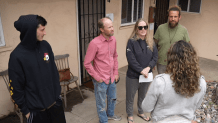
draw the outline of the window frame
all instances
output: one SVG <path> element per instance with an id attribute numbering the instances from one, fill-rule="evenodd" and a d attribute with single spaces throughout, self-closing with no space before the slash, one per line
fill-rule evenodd
<path id="1" fill-rule="evenodd" d="M 132 0 L 132 5 L 131 18 L 131 22 L 126 23 L 122 23 L 122 8 L 123 4 L 122 6 L 122 0 L 121 1 L 121 26 L 126 26 L 135 24 L 137 22 L 133 22 L 134 20 L 133 21 L 134 16 L 133 18 L 134 11 L 133 7 L 134 9 L 134 0 Z M 143 3 L 142 8 L 142 19 L 144 16 L 144 0 L 141 1 L 143 2 L 142 5 Z M 138 21 L 138 14 L 139 4 L 137 4 L 137 14 L 136 17 Z M 139 3 L 139 0 L 137 0 L 137 3 Z"/>
<path id="2" fill-rule="evenodd" d="M 199 12 L 192 12 L 188 11 L 190 10 L 190 1 L 192 0 L 188 0 L 187 11 L 180 10 L 182 11 L 180 12 L 185 12 L 189 13 L 200 14 L 201 12 L 201 10 L 202 0 L 200 2 L 200 8 Z M 177 4 L 179 7 L 179 1 L 181 0 L 177 0 Z"/>
<path id="3" fill-rule="evenodd" d="M 4 37 L 4 31 L 2 26 L 1 15 L 0 16 L 0 31 L 1 29 L 0 34 L 0 41 L 2 41 L 2 44 L 0 44 L 0 48 L 5 47 L 3 46 L 7 46 L 6 45 Z"/>

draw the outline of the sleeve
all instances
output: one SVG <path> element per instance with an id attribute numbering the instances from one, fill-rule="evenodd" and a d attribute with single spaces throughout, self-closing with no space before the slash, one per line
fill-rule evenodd
<path id="1" fill-rule="evenodd" d="M 49 52 L 49 57 L 51 58 L 49 58 L 53 65 L 52 65 L 54 73 L 55 71 L 56 76 L 52 78 L 59 80 L 57 81 L 54 81 L 58 83 L 55 83 L 56 87 L 58 87 L 58 90 L 55 91 L 58 91 L 59 94 L 61 94 L 61 88 L 60 84 L 59 79 L 59 73 L 55 62 L 54 55 L 51 45 L 46 41 L 46 42 L 48 46 Z"/>
<path id="2" fill-rule="evenodd" d="M 154 42 L 153 46 L 152 59 L 149 63 L 149 65 L 151 68 L 151 69 L 156 65 L 158 58 L 158 52 L 155 42 Z"/>
<path id="3" fill-rule="evenodd" d="M 97 81 L 99 81 L 101 78 L 100 77 L 94 69 L 91 62 L 92 62 L 95 57 L 95 56 L 97 52 L 97 46 L 92 42 L 94 41 L 91 41 L 88 47 L 85 58 L 84 63 L 84 65 L 88 73 Z"/>
<path id="4" fill-rule="evenodd" d="M 138 62 L 136 59 L 134 52 L 134 49 L 131 42 L 131 40 L 130 38 L 127 44 L 126 53 L 127 60 L 128 62 L 128 66 L 129 64 L 131 68 L 135 71 L 139 73 L 145 68 L 142 68 L 142 67 Z"/>
<path id="5" fill-rule="evenodd" d="M 201 84 L 202 88 L 200 89 L 203 89 L 201 93 L 202 93 L 201 97 L 198 102 L 196 106 L 195 112 L 201 105 L 203 100 L 203 99 L 206 93 L 206 85 L 207 87 L 206 82 L 204 79 L 199 80 L 201 81 L 202 85 Z M 196 120 L 196 117 L 194 117 L 193 120 Z"/>
<path id="6" fill-rule="evenodd" d="M 22 67 L 18 60 L 12 56 L 10 56 L 9 63 L 9 79 L 10 83 L 11 95 L 12 98 L 21 110 L 21 112 L 25 115 L 29 113 L 30 112 L 26 104 L 25 97 L 25 84 L 26 80 L 25 79 L 25 75 L 23 71 Z"/>
<path id="7" fill-rule="evenodd" d="M 153 82 L 152 82 L 146 95 L 142 103 L 142 107 L 143 111 L 148 113 L 153 111 L 157 102 L 159 96 L 161 91 L 161 85 L 157 83 L 163 83 L 162 77 L 156 77 Z"/>
<path id="8" fill-rule="evenodd" d="M 187 30 L 186 28 L 183 39 L 184 41 L 189 42 L 190 40 L 189 35 Z"/>
<path id="9" fill-rule="evenodd" d="M 200 107 L 204 97 L 205 93 L 204 93 L 198 102 L 196 106 L 195 112 L 199 107 Z M 193 120 L 196 120 L 196 116 L 194 116 Z"/>
<path id="10" fill-rule="evenodd" d="M 114 75 L 118 75 L 118 62 L 117 58 L 118 56 L 117 52 L 116 41 L 115 44 L 115 51 L 113 56 L 114 62 L 114 68 L 113 69 Z"/>
<path id="11" fill-rule="evenodd" d="M 157 40 L 159 40 L 159 34 L 160 30 L 159 32 L 160 28 L 159 27 L 161 26 L 159 26 L 155 33 L 154 38 Z"/>

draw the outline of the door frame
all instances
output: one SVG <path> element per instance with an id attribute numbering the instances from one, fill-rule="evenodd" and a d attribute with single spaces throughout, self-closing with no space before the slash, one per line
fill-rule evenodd
<path id="1" fill-rule="evenodd" d="M 78 0 L 76 0 L 76 10 L 77 24 L 77 38 L 78 36 L 77 40 L 78 54 L 78 58 L 77 56 L 78 60 L 79 64 L 78 62 L 79 67 L 78 65 L 79 74 L 79 78 L 78 76 L 79 80 L 79 84 L 82 85 L 84 84 L 82 76 L 83 72 L 82 67 L 85 67 L 83 65 L 83 61 L 81 60 L 82 58 L 81 59 L 82 56 L 81 51 L 82 49 L 80 47 L 80 33 L 79 35 L 80 31 L 79 28 L 80 30 L 79 15 L 80 17 L 79 12 L 79 5 Z M 106 5 L 107 1 L 105 0 L 101 0 L 105 2 L 104 5 L 104 18 L 106 15 Z M 96 0 L 98 1 L 100 0 Z"/>

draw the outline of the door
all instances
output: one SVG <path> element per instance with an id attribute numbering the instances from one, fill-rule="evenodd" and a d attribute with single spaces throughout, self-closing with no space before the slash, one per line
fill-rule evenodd
<path id="1" fill-rule="evenodd" d="M 81 75 L 81 80 L 82 84 L 84 84 L 91 81 L 91 77 L 85 69 L 83 64 L 84 62 L 84 58 L 89 44 L 91 40 L 98 36 L 99 32 L 100 32 L 97 25 L 99 19 L 103 17 L 105 17 L 105 0 L 78 0 L 78 7 L 79 31 L 79 41 L 80 55 L 80 59 L 81 65 L 80 63 Z"/>
<path id="2" fill-rule="evenodd" d="M 169 0 L 156 0 L 156 7 L 155 18 L 154 33 L 154 35 L 159 25 L 166 23 L 168 20 L 168 13 L 167 11 L 169 7 Z"/>

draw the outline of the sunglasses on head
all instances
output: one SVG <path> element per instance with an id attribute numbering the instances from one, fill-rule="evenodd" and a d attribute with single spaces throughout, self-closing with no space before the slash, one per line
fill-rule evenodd
<path id="1" fill-rule="evenodd" d="M 148 28 L 147 24 L 146 26 L 138 26 L 138 29 L 141 30 L 144 28 L 146 31 Z"/>

